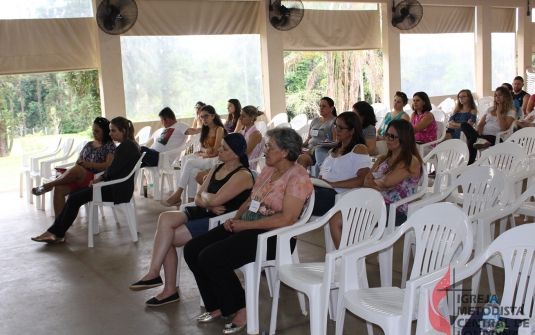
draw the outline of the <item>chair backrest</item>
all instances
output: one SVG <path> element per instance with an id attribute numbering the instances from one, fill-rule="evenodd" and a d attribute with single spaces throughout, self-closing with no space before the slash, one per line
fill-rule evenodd
<path id="1" fill-rule="evenodd" d="M 508 177 L 517 172 L 525 170 L 529 163 L 529 159 L 523 148 L 518 144 L 510 142 L 505 142 L 493 146 L 488 149 L 483 151 L 479 159 L 477 159 L 473 165 L 478 166 L 484 165 L 496 167 L 504 173 Z"/>
<path id="2" fill-rule="evenodd" d="M 444 111 L 440 110 L 433 110 L 432 113 L 437 123 L 437 126 L 439 122 L 443 124 L 447 123 L 446 122 L 446 116 Z"/>
<path id="3" fill-rule="evenodd" d="M 524 150 L 529 157 L 534 156 L 535 154 L 535 127 L 527 127 L 517 131 L 510 136 L 505 142 L 512 142 L 517 144 L 524 148 Z"/>
<path id="4" fill-rule="evenodd" d="M 477 121 L 478 123 L 485 114 L 487 110 L 491 107 L 489 104 L 481 103 L 476 107 L 477 109 Z"/>
<path id="5" fill-rule="evenodd" d="M 535 238 L 535 223 L 521 225 L 508 230 L 501 234 L 481 253 L 477 255 L 467 264 L 463 270 L 455 272 L 455 281 L 460 281 L 475 273 L 491 258 L 496 256 L 496 254 L 501 254 L 504 267 L 505 277 L 502 297 L 499 303 L 501 307 L 511 307 L 515 306 L 515 312 L 507 315 L 508 318 L 517 319 L 523 319 L 530 318 L 534 313 L 532 310 L 534 306 L 535 288 Z"/>
<path id="6" fill-rule="evenodd" d="M 376 241 L 382 236 L 386 226 L 387 216 L 383 197 L 378 191 L 367 188 L 361 188 L 350 191 L 342 196 L 336 203 L 329 213 L 333 214 L 339 211 L 341 212 L 343 221 L 342 228 L 342 234 L 340 242 L 340 249 L 344 248 L 364 240 Z"/>
<path id="7" fill-rule="evenodd" d="M 310 125 L 308 124 L 306 124 L 298 130 L 297 129 L 297 133 L 302 137 L 303 142 L 308 138 L 309 128 L 310 130 Z"/>
<path id="8" fill-rule="evenodd" d="M 255 125 L 257 129 L 262 135 L 262 136 L 266 136 L 265 135 L 267 131 L 268 127 L 266 123 L 267 122 L 261 121 L 257 121 L 255 124 Z"/>
<path id="9" fill-rule="evenodd" d="M 488 107 L 493 106 L 494 102 L 494 97 L 492 96 L 486 96 L 477 100 L 478 105 L 484 104 L 485 105 L 490 106 Z"/>
<path id="10" fill-rule="evenodd" d="M 145 126 L 139 130 L 135 136 L 135 138 L 140 145 L 144 145 L 145 144 L 149 141 L 151 137 L 151 133 L 152 129 L 151 126 Z"/>
<path id="11" fill-rule="evenodd" d="M 305 223 L 309 221 L 312 214 L 313 209 L 315 202 L 315 192 L 312 192 L 311 196 L 309 199 L 308 207 L 306 209 L 300 216 L 298 220 L 292 225 L 300 225 Z"/>
<path id="12" fill-rule="evenodd" d="M 505 174 L 496 167 L 488 166 L 477 166 L 469 169 L 462 173 L 450 186 L 445 192 L 451 193 L 460 187 L 463 195 L 462 204 L 462 209 L 468 216 L 472 216 L 496 206 L 500 203 L 507 204 L 509 197 L 509 186 Z"/>
<path id="13" fill-rule="evenodd" d="M 304 126 L 307 125 L 308 119 L 307 115 L 305 114 L 299 114 L 292 119 L 290 123 L 292 129 L 293 128 L 294 130 L 298 130 L 300 129 Z"/>
<path id="14" fill-rule="evenodd" d="M 438 144 L 427 156 L 423 158 L 424 164 L 432 161 L 435 167 L 436 174 L 435 181 L 434 193 L 438 192 L 441 185 L 449 186 L 451 179 L 450 175 L 447 173 L 456 168 L 467 166 L 469 154 L 468 148 L 465 142 L 457 139 L 451 139 L 453 140 L 444 141 Z"/>
<path id="15" fill-rule="evenodd" d="M 438 105 L 438 108 L 446 114 L 448 114 L 452 113 L 454 108 L 455 108 L 455 102 L 452 98 L 448 97 Z"/>
<path id="16" fill-rule="evenodd" d="M 375 115 L 380 117 L 384 117 L 389 111 L 387 107 L 382 103 L 374 103 L 371 105 L 374 110 Z"/>
<path id="17" fill-rule="evenodd" d="M 447 265 L 453 262 L 461 262 L 463 265 L 471 256 L 473 244 L 473 235 L 471 221 L 463 211 L 456 206 L 450 203 L 437 203 L 425 207 L 411 215 L 405 223 L 398 228 L 395 234 L 403 234 L 409 230 L 414 230 L 416 249 L 410 279 L 415 278 L 430 273 Z M 462 251 L 458 251 L 462 246 Z"/>
<path id="18" fill-rule="evenodd" d="M 270 126 L 274 128 L 278 126 L 279 124 L 284 123 L 288 123 L 288 117 L 285 111 L 276 115 L 275 115 L 267 125 L 268 129 Z"/>
<path id="19" fill-rule="evenodd" d="M 73 146 L 74 140 L 73 138 L 69 138 L 65 141 L 64 142 L 62 148 L 62 156 L 65 157 L 69 156 Z"/>
<path id="20" fill-rule="evenodd" d="M 286 122 L 281 122 L 283 123 L 279 123 L 275 128 L 291 128 L 291 125 L 290 124 Z"/>
<path id="21" fill-rule="evenodd" d="M 160 128 L 155 131 L 154 132 L 151 136 L 151 139 L 156 140 L 159 136 L 160 138 L 160 136 L 165 129 L 163 126 L 162 128 Z"/>

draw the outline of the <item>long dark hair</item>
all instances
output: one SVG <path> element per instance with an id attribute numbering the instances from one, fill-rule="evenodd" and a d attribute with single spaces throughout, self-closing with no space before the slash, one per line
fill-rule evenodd
<path id="1" fill-rule="evenodd" d="M 110 135 L 110 131 L 109 127 L 110 121 L 103 117 L 97 117 L 94 121 L 93 123 L 99 127 L 103 132 L 102 144 L 105 144 L 113 141 Z"/>
<path id="2" fill-rule="evenodd" d="M 356 114 L 352 112 L 342 112 L 335 120 L 335 124 L 337 119 L 343 119 L 347 126 L 349 131 L 354 130 L 351 141 L 347 146 L 342 148 L 341 155 L 344 155 L 352 151 L 353 147 L 358 144 L 366 144 L 365 140 L 360 122 L 360 120 Z M 331 150 L 334 152 L 342 147 L 342 142 L 338 142 L 338 144 Z"/>
<path id="3" fill-rule="evenodd" d="M 417 96 L 424 101 L 424 106 L 422 109 L 422 113 L 424 113 L 432 110 L 432 106 L 428 95 L 424 92 L 417 92 L 413 95 L 413 99 L 416 95 Z M 413 111 L 416 112 L 418 111 Z"/>
<path id="4" fill-rule="evenodd" d="M 220 117 L 216 112 L 214 108 L 210 105 L 207 105 L 202 107 L 200 111 L 205 111 L 212 115 L 215 115 L 214 118 L 213 122 L 218 126 L 223 127 L 224 133 L 226 136 L 227 132 L 222 122 Z M 209 127 L 202 124 L 202 127 L 200 139 L 200 143 L 203 145 L 208 136 L 210 129 Z"/>
<path id="5" fill-rule="evenodd" d="M 402 119 L 396 119 L 398 120 L 393 120 L 388 124 L 387 133 L 390 128 L 393 128 L 397 131 L 400 143 L 401 151 L 399 155 L 393 163 L 388 168 L 386 173 L 389 173 L 393 171 L 400 165 L 410 171 L 410 167 L 412 162 L 412 157 L 415 156 L 423 167 L 423 162 L 416 145 L 414 130 L 412 125 L 409 121 Z M 381 163 L 392 156 L 392 153 L 389 149 L 386 154 L 382 155 L 378 160 Z"/>
<path id="6" fill-rule="evenodd" d="M 327 102 L 329 106 L 329 107 L 333 107 L 332 114 L 332 115 L 336 117 L 337 115 L 337 111 L 335 106 L 334 108 L 334 100 L 329 97 L 324 97 L 320 99 L 320 101 L 322 100 Z"/>
<path id="7" fill-rule="evenodd" d="M 373 107 L 371 105 L 364 101 L 359 101 L 352 106 L 353 109 L 357 111 L 358 114 L 362 117 L 363 117 L 362 127 L 363 129 L 369 126 L 370 125 L 375 126 L 377 122 Z"/>
<path id="8" fill-rule="evenodd" d="M 119 131 L 124 132 L 124 136 L 123 141 L 128 140 L 130 140 L 135 141 L 134 137 L 135 133 L 135 130 L 133 125 L 131 121 L 121 116 L 113 118 L 110 123 L 117 127 Z"/>
<path id="9" fill-rule="evenodd" d="M 230 114 L 229 113 L 228 118 L 225 123 L 226 124 L 232 124 L 232 127 L 235 128 L 237 124 L 238 120 L 240 116 L 240 113 L 242 109 L 240 101 L 237 99 L 229 99 L 227 103 L 231 103 L 234 107 L 234 111 L 232 115 Z"/>

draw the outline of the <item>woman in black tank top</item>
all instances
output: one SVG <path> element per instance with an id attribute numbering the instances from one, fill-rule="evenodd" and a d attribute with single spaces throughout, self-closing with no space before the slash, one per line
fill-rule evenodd
<path id="1" fill-rule="evenodd" d="M 182 211 L 173 211 L 165 212 L 160 215 L 154 241 L 154 248 L 149 271 L 141 280 L 131 285 L 130 289 L 136 291 L 159 286 L 164 283 L 159 274 L 163 264 L 165 275 L 165 285 L 163 291 L 145 303 L 149 306 L 158 306 L 180 300 L 175 284 L 178 260 L 175 247 L 180 247 L 193 238 L 208 231 L 209 218 L 237 210 L 249 197 L 254 183 L 253 177 L 249 169 L 249 165 L 246 153 L 247 144 L 242 134 L 238 133 L 232 133 L 223 138 L 218 154 L 218 158 L 222 163 L 213 167 L 195 197 L 195 207 L 192 203 L 190 215 L 194 212 L 205 218 L 191 219 Z"/>

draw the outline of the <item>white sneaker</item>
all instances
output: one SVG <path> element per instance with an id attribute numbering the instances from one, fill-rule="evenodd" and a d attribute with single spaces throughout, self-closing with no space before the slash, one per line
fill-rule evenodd
<path id="1" fill-rule="evenodd" d="M 483 138 L 479 138 L 474 144 L 474 148 L 479 149 L 483 149 L 488 147 L 492 144 L 491 143 Z"/>

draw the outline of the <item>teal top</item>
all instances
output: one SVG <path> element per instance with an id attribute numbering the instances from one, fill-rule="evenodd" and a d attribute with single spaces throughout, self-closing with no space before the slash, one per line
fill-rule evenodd
<path id="1" fill-rule="evenodd" d="M 403 115 L 407 115 L 408 114 L 404 111 L 393 118 L 391 118 L 391 116 L 392 112 L 389 112 L 385 117 L 381 125 L 381 127 L 380 136 L 384 136 L 384 132 L 385 133 L 389 123 L 394 120 L 400 119 Z"/>

